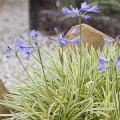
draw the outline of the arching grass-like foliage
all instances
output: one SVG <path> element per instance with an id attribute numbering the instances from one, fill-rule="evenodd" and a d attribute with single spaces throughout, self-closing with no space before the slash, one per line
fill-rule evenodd
<path id="1" fill-rule="evenodd" d="M 64 50 L 63 55 L 62 64 L 59 55 L 53 56 L 49 53 L 44 50 L 42 52 L 46 59 L 49 64 L 43 64 L 45 74 L 40 70 L 41 64 L 38 56 L 33 55 L 35 59 L 38 63 L 37 67 L 30 66 L 28 70 L 29 74 L 32 77 L 27 76 L 27 80 L 22 80 L 19 86 L 15 86 L 9 90 L 9 94 L 5 98 L 5 100 L 1 101 L 0 100 L 0 104 L 7 106 L 11 110 L 11 114 L 1 115 L 2 116 L 9 116 L 8 120 L 119 120 L 120 118 L 120 71 L 116 69 L 116 60 L 119 54 L 119 48 L 114 44 L 104 46 L 103 51 L 98 50 L 98 51 L 91 47 L 90 49 L 86 48 L 81 41 L 81 49 L 75 48 L 68 49 Z M 98 60 L 100 56 L 105 56 L 109 61 L 105 65 L 110 67 L 103 71 L 98 71 L 98 67 L 99 63 Z M 79 46 L 74 46 L 77 47 Z"/>

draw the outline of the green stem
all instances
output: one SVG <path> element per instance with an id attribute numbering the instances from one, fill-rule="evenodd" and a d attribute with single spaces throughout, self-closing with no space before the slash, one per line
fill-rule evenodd
<path id="1" fill-rule="evenodd" d="M 43 63 L 41 56 L 41 52 L 39 47 L 37 43 L 36 44 L 38 53 L 40 62 L 41 64 L 43 74 L 46 86 L 47 86 L 47 81 L 44 68 Z"/>
<path id="2" fill-rule="evenodd" d="M 116 106 L 116 116 L 119 116 L 119 113 L 120 113 L 120 109 L 119 110 L 120 106 L 118 102 L 120 102 L 119 100 L 119 82 L 118 82 L 117 70 L 115 66 L 114 69 L 115 70 L 115 76 L 117 77 L 115 78 L 115 106 Z M 119 101 L 117 102 L 117 101 Z M 117 104 L 118 103 L 118 104 Z"/>
<path id="3" fill-rule="evenodd" d="M 82 52 L 81 49 L 82 51 L 81 46 L 81 42 L 79 43 L 79 47 L 80 51 L 79 49 L 80 61 L 80 72 L 79 70 L 80 74 L 80 80 L 81 78 L 81 72 L 82 74 L 81 68 L 82 62 L 81 64 L 82 59 L 81 61 Z M 79 24 L 80 36 L 80 40 L 81 38 L 81 14 L 79 17 Z M 81 89 L 81 84 L 80 87 Z"/>
<path id="4" fill-rule="evenodd" d="M 81 14 L 79 18 L 79 22 L 80 28 L 79 26 L 80 32 L 80 40 L 81 38 L 81 33 L 82 35 L 81 30 L 81 22 L 82 24 L 81 18 Z"/>
<path id="5" fill-rule="evenodd" d="M 80 93 L 81 90 L 82 84 L 83 83 L 83 80 L 82 80 L 82 70 L 81 67 L 82 67 L 82 58 L 81 57 L 82 56 L 82 48 L 81 47 L 83 47 L 81 46 L 81 42 L 79 43 L 79 46 L 80 48 L 79 48 L 79 56 L 80 56 L 80 79 L 78 83 L 79 83 L 80 86 L 79 93 Z M 80 39 L 81 39 L 81 35 L 82 33 L 81 33 L 81 22 L 83 22 L 81 21 L 81 14 L 79 18 Z M 80 83 L 79 82 L 80 82 Z"/>
<path id="6" fill-rule="evenodd" d="M 24 70 L 28 76 L 32 79 L 30 75 L 22 62 L 20 58 L 21 57 L 19 57 L 17 52 L 15 52 L 15 54 L 17 58 Z"/>
<path id="7" fill-rule="evenodd" d="M 64 50 L 63 52 L 63 45 L 62 48 L 62 72 L 63 74 L 64 65 L 64 61 L 63 54 Z"/>
<path id="8" fill-rule="evenodd" d="M 79 18 L 79 23 L 80 35 L 80 40 L 81 38 L 81 15 Z M 81 71 L 81 55 L 80 56 L 80 73 Z M 80 50 L 80 54 L 81 52 L 81 43 L 79 43 Z"/>

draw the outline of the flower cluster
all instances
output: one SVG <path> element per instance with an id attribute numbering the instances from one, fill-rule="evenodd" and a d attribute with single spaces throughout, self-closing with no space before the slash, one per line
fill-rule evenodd
<path id="1" fill-rule="evenodd" d="M 80 37 L 72 39 L 73 40 L 68 41 L 67 38 L 66 38 L 64 33 L 63 32 L 61 33 L 60 34 L 58 38 L 58 41 L 61 46 L 65 46 L 69 44 L 69 43 L 76 44 L 80 43 L 81 40 Z M 59 32 L 57 28 L 54 28 L 54 29 L 57 34 L 59 34 Z M 53 37 L 50 37 L 51 40 L 57 41 L 57 39 Z M 76 30 L 75 32 L 77 32 Z"/>
<path id="2" fill-rule="evenodd" d="M 39 32 L 34 29 L 34 31 L 33 29 L 30 33 L 30 36 L 32 40 L 37 38 L 38 36 L 39 34 L 40 36 L 40 32 Z"/>
<path id="3" fill-rule="evenodd" d="M 98 62 L 99 64 L 98 71 L 103 71 L 110 68 L 111 67 L 104 65 L 108 62 L 110 62 L 112 61 L 105 58 L 106 57 L 101 56 L 100 58 L 99 56 Z M 115 68 L 118 70 L 120 70 L 120 56 L 118 56 L 116 60 Z"/>
<path id="4" fill-rule="evenodd" d="M 107 63 L 112 61 L 108 59 L 103 56 L 101 56 L 100 58 L 99 56 L 98 62 L 99 64 L 98 71 L 102 71 L 106 70 L 110 68 L 110 66 L 106 66 L 106 62 Z M 120 56 L 118 56 L 116 60 L 115 68 L 118 70 L 120 70 Z M 111 40 L 107 37 L 105 37 L 104 40 L 104 45 L 109 45 L 114 41 Z"/>
<path id="5" fill-rule="evenodd" d="M 109 62 L 111 60 L 106 59 L 106 58 L 102 56 L 98 58 L 100 59 L 98 60 L 99 64 L 98 71 L 103 71 L 109 68 L 108 66 L 105 66 L 105 63 Z"/>
<path id="6" fill-rule="evenodd" d="M 14 39 L 12 44 L 5 45 L 4 48 L 5 52 L 7 53 L 11 53 L 13 50 L 15 53 L 20 52 L 28 56 L 29 56 L 34 52 L 35 48 L 35 44 L 31 44 L 25 40 L 21 35 L 20 37 L 18 37 Z M 32 30 L 30 33 L 31 40 L 35 40 L 40 33 L 38 31 Z"/>
<path id="7" fill-rule="evenodd" d="M 63 8 L 62 9 L 63 14 L 73 18 L 75 17 L 79 17 L 79 16 L 83 18 L 83 19 L 87 19 L 91 17 L 85 14 L 87 13 L 91 13 L 90 12 L 94 13 L 98 13 L 99 12 L 98 5 L 97 4 L 93 5 L 92 6 L 88 4 L 85 2 L 81 4 L 81 8 L 80 9 L 76 8 L 73 8 L 72 4 L 71 6 L 70 4 L 70 8 L 65 7 Z"/>
<path id="8" fill-rule="evenodd" d="M 116 61 L 116 66 L 117 70 L 120 70 L 120 57 L 119 55 Z"/>

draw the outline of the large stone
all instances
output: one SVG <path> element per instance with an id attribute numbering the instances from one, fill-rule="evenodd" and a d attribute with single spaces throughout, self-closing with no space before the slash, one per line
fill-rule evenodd
<path id="1" fill-rule="evenodd" d="M 4 99 L 4 95 L 8 92 L 3 82 L 2 81 L 1 79 L 0 82 L 0 100 L 3 100 Z M 5 114 L 10 113 L 9 109 L 5 107 L 0 105 L 0 114 Z M 0 117 L 1 120 L 3 117 Z"/>
<path id="2" fill-rule="evenodd" d="M 4 84 L 2 80 L 0 80 L 0 99 L 3 99 L 4 98 L 4 94 L 8 93 L 7 92 L 7 89 Z"/>
<path id="3" fill-rule="evenodd" d="M 102 50 L 104 43 L 104 38 L 107 37 L 113 41 L 115 40 L 111 37 L 101 32 L 90 26 L 86 24 L 81 24 L 81 36 L 83 37 L 81 37 L 85 44 L 86 42 L 88 46 L 90 45 L 94 45 L 92 46 L 96 49 L 101 48 Z M 67 39 L 70 40 L 75 38 L 80 37 L 80 25 L 75 25 L 77 26 L 73 26 L 68 32 L 66 36 Z M 78 32 L 76 33 L 71 33 L 76 29 Z"/>

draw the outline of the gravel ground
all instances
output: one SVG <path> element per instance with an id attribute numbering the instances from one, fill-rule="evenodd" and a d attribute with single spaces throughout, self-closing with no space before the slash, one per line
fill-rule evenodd
<path id="1" fill-rule="evenodd" d="M 6 58 L 6 55 L 3 48 L 2 51 L 0 61 L 0 76 L 1 78 L 4 82 L 7 87 L 9 87 L 9 86 L 17 84 L 17 80 L 16 78 L 17 76 L 22 77 L 23 74 L 21 74 L 25 72 L 24 71 L 17 58 L 13 55 L 9 58 L 10 59 Z M 42 40 L 42 42 L 40 42 L 41 45 L 43 49 L 44 49 L 50 52 L 51 54 L 51 52 L 53 53 L 55 46 L 56 45 L 55 42 L 48 40 L 48 37 L 42 36 L 42 35 L 38 38 Z M 21 59 L 25 66 L 32 65 L 34 65 L 35 64 L 32 58 L 28 58 L 23 56 L 21 56 Z M 46 60 L 43 58 L 44 64 Z"/>
<path id="2" fill-rule="evenodd" d="M 3 50 L 3 46 L 11 40 L 13 36 L 17 36 L 24 33 L 28 32 L 29 27 L 29 23 L 28 18 L 29 18 L 28 13 L 28 0 L 1 0 L 0 3 L 0 80 L 1 78 L 4 82 L 6 86 L 8 86 L 14 84 L 15 78 L 15 72 L 16 74 L 18 69 L 19 71 L 19 68 L 18 63 L 16 59 L 12 59 L 11 61 L 8 61 L 5 57 Z"/>
<path id="3" fill-rule="evenodd" d="M 23 70 L 17 59 L 14 57 L 7 59 L 4 52 L 3 47 L 7 42 L 8 44 L 13 37 L 13 36 L 17 36 L 21 35 L 26 37 L 28 36 L 29 26 L 29 22 L 28 5 L 28 0 L 2 0 L 4 1 L 0 3 L 0 80 L 1 78 L 7 87 L 8 87 L 12 85 L 16 85 L 14 84 L 17 83 L 16 76 L 20 74 L 18 73 L 22 73 Z M 43 48 L 47 49 L 52 50 L 52 49 L 54 45 L 50 42 L 48 41 L 48 37 L 42 35 L 41 34 L 40 39 L 44 41 L 41 43 Z M 33 61 L 29 59 L 23 58 L 22 59 L 26 65 L 29 64 L 33 64 Z"/>

